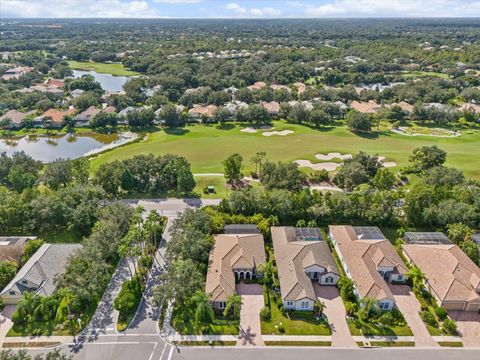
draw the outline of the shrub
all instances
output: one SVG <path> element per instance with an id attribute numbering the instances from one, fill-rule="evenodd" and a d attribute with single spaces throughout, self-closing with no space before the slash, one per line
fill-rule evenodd
<path id="1" fill-rule="evenodd" d="M 434 316 L 430 311 L 426 310 L 422 311 L 421 310 L 420 316 L 425 323 L 432 326 L 437 326 L 437 322 Z"/>
<path id="2" fill-rule="evenodd" d="M 444 321 L 447 317 L 448 314 L 445 308 L 441 307 L 437 307 L 436 309 L 435 307 L 435 313 L 439 319 L 439 320 Z"/>
<path id="3" fill-rule="evenodd" d="M 453 335 L 457 333 L 457 327 L 456 322 L 448 318 L 444 320 L 442 324 L 442 329 L 448 334 Z"/>
<path id="4" fill-rule="evenodd" d="M 260 312 L 260 318 L 265 321 L 266 321 L 271 319 L 271 315 L 270 308 L 268 307 L 263 307 Z"/>
<path id="5" fill-rule="evenodd" d="M 405 325 L 406 323 L 405 318 L 404 318 L 402 313 L 401 312 L 398 308 L 393 308 L 391 312 L 394 322 L 394 324 L 401 326 Z"/>
<path id="6" fill-rule="evenodd" d="M 281 322 L 278 326 L 278 331 L 282 334 L 286 333 L 285 332 L 285 329 L 283 324 Z"/>
<path id="7" fill-rule="evenodd" d="M 120 292 L 114 301 L 114 308 L 120 312 L 120 313 L 127 314 L 131 313 L 135 310 L 139 303 L 142 295 L 143 290 L 142 281 L 138 275 L 129 280 L 125 281 L 122 285 Z"/>
<path id="8" fill-rule="evenodd" d="M 378 320 L 381 324 L 386 325 L 393 325 L 395 322 L 394 316 L 393 316 L 392 312 L 384 312 L 379 318 Z"/>
<path id="9" fill-rule="evenodd" d="M 348 302 L 345 302 L 345 306 L 346 312 L 348 316 L 354 316 L 357 311 L 358 307 L 356 303 L 350 301 L 346 301 Z"/>

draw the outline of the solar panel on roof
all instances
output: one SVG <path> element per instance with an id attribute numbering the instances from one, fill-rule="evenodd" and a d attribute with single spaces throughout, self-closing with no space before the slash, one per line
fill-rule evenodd
<path id="1" fill-rule="evenodd" d="M 385 239 L 385 237 L 379 228 L 375 226 L 357 226 L 353 228 L 359 240 L 381 240 Z"/>
<path id="2" fill-rule="evenodd" d="M 316 241 L 323 240 L 321 233 L 319 228 L 296 227 L 295 229 L 296 239 L 299 241 Z"/>
<path id="3" fill-rule="evenodd" d="M 406 232 L 404 236 L 405 243 L 410 244 L 449 244 L 451 243 L 447 236 L 440 232 Z"/>
<path id="4" fill-rule="evenodd" d="M 224 230 L 225 234 L 259 234 L 260 232 L 255 224 L 229 224 L 229 225 L 225 225 Z"/>

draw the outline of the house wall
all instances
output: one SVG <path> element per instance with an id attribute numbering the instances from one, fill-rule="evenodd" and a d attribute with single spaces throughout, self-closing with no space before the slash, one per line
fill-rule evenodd
<path id="1" fill-rule="evenodd" d="M 393 308 L 395 304 L 392 300 L 388 299 L 383 299 L 379 301 L 379 305 L 382 310 L 387 311 L 391 311 Z M 387 307 L 381 307 L 381 304 L 386 304 L 389 306 Z"/>
<path id="2" fill-rule="evenodd" d="M 339 275 L 332 273 L 327 273 L 325 274 L 324 274 L 320 277 L 319 282 L 320 285 L 336 285 L 339 279 Z M 327 284 L 326 280 L 328 277 L 332 277 L 333 278 L 333 282 L 328 282 Z"/>
<path id="3" fill-rule="evenodd" d="M 21 299 L 22 298 L 22 294 L 19 292 L 15 292 L 15 295 L 12 295 L 8 292 L 7 291 L 4 295 L 3 293 L 1 297 L 6 305 L 16 305 Z"/>
<path id="4" fill-rule="evenodd" d="M 306 298 L 299 300 L 290 302 L 292 303 L 290 306 L 288 301 L 283 300 L 284 309 L 288 310 L 305 311 L 313 311 L 314 301 L 311 299 Z M 302 303 L 306 304 L 306 307 L 302 307 Z"/>
<path id="5" fill-rule="evenodd" d="M 398 282 L 405 282 L 406 280 L 406 276 L 403 274 L 391 274 L 389 280 L 391 282 L 395 281 Z"/>

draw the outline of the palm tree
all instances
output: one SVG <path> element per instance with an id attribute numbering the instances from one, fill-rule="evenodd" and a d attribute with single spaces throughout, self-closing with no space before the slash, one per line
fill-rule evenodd
<path id="1" fill-rule="evenodd" d="M 35 293 L 31 292 L 24 292 L 22 298 L 17 305 L 16 312 L 22 316 L 25 320 L 28 324 L 29 323 L 33 320 L 34 312 L 36 305 L 37 301 Z"/>
<path id="2" fill-rule="evenodd" d="M 411 280 L 413 288 L 417 289 L 418 290 L 422 290 L 423 288 L 424 281 L 426 280 L 426 277 L 422 272 L 417 266 L 413 266 L 408 272 L 407 274 L 407 278 Z"/>
<path id="3" fill-rule="evenodd" d="M 360 308 L 358 312 L 358 316 L 362 321 L 367 322 L 368 322 L 369 317 L 373 314 L 378 310 L 378 305 L 376 300 L 369 298 L 363 298 L 361 301 Z"/>
<path id="4" fill-rule="evenodd" d="M 269 287 L 273 284 L 274 280 L 274 269 L 273 265 L 271 261 L 269 261 L 264 264 L 259 265 L 258 267 L 258 271 L 263 273 L 263 283 L 268 287 Z"/>
<path id="5" fill-rule="evenodd" d="M 153 237 L 153 244 L 156 249 L 157 245 L 157 232 L 160 222 L 162 219 L 158 212 L 156 210 L 152 210 L 148 213 L 147 218 L 147 222 L 150 232 Z"/>
<path id="6" fill-rule="evenodd" d="M 242 304 L 242 300 L 240 295 L 234 293 L 227 298 L 226 306 L 223 315 L 227 317 L 231 309 L 232 310 L 234 319 L 238 319 L 240 314 L 240 309 Z"/>
<path id="7" fill-rule="evenodd" d="M 322 316 L 324 311 L 326 307 L 325 303 L 319 300 L 316 300 L 314 304 L 314 314 L 317 316 Z"/>
<path id="8" fill-rule="evenodd" d="M 132 218 L 133 223 L 136 223 L 138 228 L 141 228 L 141 226 L 143 223 L 143 213 L 145 212 L 145 208 L 142 206 L 137 206 L 134 211 Z"/>
<path id="9" fill-rule="evenodd" d="M 212 322 L 214 319 L 214 313 L 210 303 L 210 300 L 207 294 L 202 291 L 198 291 L 191 297 L 191 302 L 195 307 L 195 321 L 199 323 Z"/>

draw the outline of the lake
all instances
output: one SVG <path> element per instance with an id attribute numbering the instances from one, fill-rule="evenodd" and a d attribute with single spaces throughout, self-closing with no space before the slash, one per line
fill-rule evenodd
<path id="1" fill-rule="evenodd" d="M 104 90 L 108 92 L 118 92 L 123 90 L 123 85 L 131 78 L 124 76 L 114 76 L 110 74 L 100 73 L 93 71 L 73 70 L 73 77 L 78 78 L 84 75 L 92 75 L 101 85 Z"/>
<path id="2" fill-rule="evenodd" d="M 100 152 L 112 148 L 116 147 L 131 141 L 137 138 L 137 134 L 127 133 L 122 133 L 118 134 L 70 134 L 59 136 L 30 135 L 17 139 L 0 139 L 0 153 L 6 152 L 9 157 L 15 152 L 23 151 L 35 159 L 45 162 L 49 162 L 59 158 L 65 158 L 74 159 Z"/>

